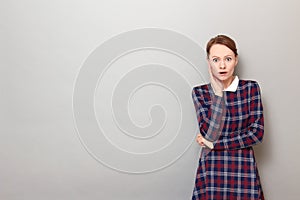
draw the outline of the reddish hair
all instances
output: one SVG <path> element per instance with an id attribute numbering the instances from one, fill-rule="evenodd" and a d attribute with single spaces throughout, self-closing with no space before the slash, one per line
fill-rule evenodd
<path id="1" fill-rule="evenodd" d="M 236 45 L 234 41 L 234 40 L 229 37 L 225 35 L 218 35 L 215 37 L 210 39 L 209 42 L 208 42 L 206 47 L 207 57 L 209 57 L 211 47 L 216 44 L 224 45 L 230 49 L 232 50 L 236 57 L 238 55 Z"/>

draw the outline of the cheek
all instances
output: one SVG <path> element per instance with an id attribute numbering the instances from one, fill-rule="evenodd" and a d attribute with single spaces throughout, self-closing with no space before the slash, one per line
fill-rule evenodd
<path id="1" fill-rule="evenodd" d="M 235 65 L 234 65 L 232 66 L 231 66 L 229 71 L 232 73 L 233 73 L 235 69 Z"/>
<path id="2" fill-rule="evenodd" d="M 213 65 L 211 65 L 211 70 L 214 75 L 218 73 L 217 67 Z"/>
<path id="3" fill-rule="evenodd" d="M 218 72 L 216 67 L 212 67 L 212 74 L 216 76 L 217 74 L 218 76 Z"/>

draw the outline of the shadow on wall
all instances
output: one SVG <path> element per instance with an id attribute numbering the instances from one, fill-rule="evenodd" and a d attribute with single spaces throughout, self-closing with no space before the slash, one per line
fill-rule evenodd
<path id="1" fill-rule="evenodd" d="M 272 132 L 271 128 L 271 124 L 273 124 L 269 121 L 271 120 L 270 113 L 268 107 L 268 102 L 264 95 L 262 93 L 262 100 L 264 111 L 264 128 L 265 126 L 264 132 L 264 136 L 262 144 L 258 144 L 258 145 L 254 147 L 255 155 L 256 160 L 258 164 L 258 169 L 261 176 L 261 172 L 260 172 L 263 167 L 269 165 L 266 163 L 270 163 L 272 158 L 272 150 L 271 135 L 270 133 Z M 242 77 L 247 77 L 247 74 L 243 73 L 244 66 L 243 61 L 244 60 L 240 59 L 238 65 L 236 69 L 236 74 L 242 79 L 244 78 Z M 260 82 L 261 81 L 257 80 L 260 86 L 262 91 L 263 91 L 264 87 L 263 86 Z M 256 80 L 255 76 L 248 79 L 251 79 Z"/>
<path id="2" fill-rule="evenodd" d="M 263 104 L 264 108 L 264 127 L 265 125 L 264 134 L 264 138 L 262 144 L 257 145 L 254 149 L 255 149 L 255 154 L 257 162 L 259 163 L 258 166 L 259 169 L 263 167 L 268 165 L 267 163 L 271 162 L 272 157 L 272 153 L 271 148 L 272 150 L 271 135 L 271 128 L 270 123 L 271 125 L 270 119 L 271 119 L 268 108 L 267 104 L 268 102 L 262 97 Z"/>

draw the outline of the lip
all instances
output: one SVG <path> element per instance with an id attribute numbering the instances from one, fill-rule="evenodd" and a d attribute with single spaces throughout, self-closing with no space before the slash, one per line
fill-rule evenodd
<path id="1" fill-rule="evenodd" d="M 219 72 L 220 75 L 225 75 L 229 72 L 222 71 L 224 72 Z"/>

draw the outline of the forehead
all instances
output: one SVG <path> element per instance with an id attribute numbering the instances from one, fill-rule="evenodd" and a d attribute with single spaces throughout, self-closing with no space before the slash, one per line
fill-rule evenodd
<path id="1" fill-rule="evenodd" d="M 220 57 L 228 56 L 229 55 L 234 56 L 234 52 L 231 49 L 224 45 L 219 44 L 215 44 L 211 47 L 210 51 L 210 55 L 211 57 L 215 56 Z"/>

